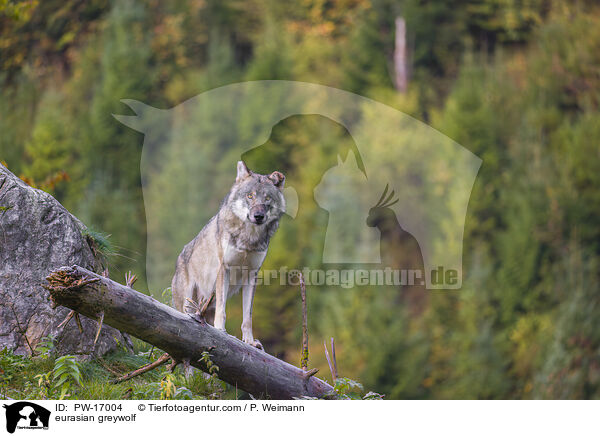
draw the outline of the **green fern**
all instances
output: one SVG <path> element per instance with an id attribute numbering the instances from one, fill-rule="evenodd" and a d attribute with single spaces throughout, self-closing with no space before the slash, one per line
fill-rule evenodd
<path id="1" fill-rule="evenodd" d="M 60 400 L 64 399 L 67 394 L 71 389 L 72 385 L 76 384 L 81 386 L 81 371 L 79 362 L 76 360 L 75 356 L 69 355 L 59 357 L 55 362 L 54 368 L 52 372 L 53 387 L 56 389 L 60 389 Z"/>
<path id="2" fill-rule="evenodd" d="M 42 357 L 46 358 L 50 356 L 54 350 L 55 346 L 55 338 L 52 334 L 47 336 L 43 337 L 37 345 L 35 349 L 35 354 Z"/>

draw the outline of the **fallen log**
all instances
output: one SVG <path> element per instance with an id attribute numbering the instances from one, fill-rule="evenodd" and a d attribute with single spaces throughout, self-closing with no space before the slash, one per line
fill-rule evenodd
<path id="1" fill-rule="evenodd" d="M 53 306 L 64 306 L 84 315 L 137 337 L 165 351 L 176 361 L 185 362 L 206 372 L 207 368 L 201 358 L 204 351 L 210 352 L 212 362 L 219 367 L 218 378 L 261 399 L 290 399 L 303 396 L 321 397 L 332 391 L 332 386 L 313 376 L 315 371 L 305 371 L 253 347 L 230 335 L 216 329 L 204 321 L 193 318 L 146 295 L 76 265 L 54 270 L 46 279 L 50 283 L 44 287 L 49 290 Z"/>

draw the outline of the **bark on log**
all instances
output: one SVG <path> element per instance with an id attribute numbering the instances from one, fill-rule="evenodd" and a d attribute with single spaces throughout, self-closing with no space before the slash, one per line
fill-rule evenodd
<path id="1" fill-rule="evenodd" d="M 76 265 L 55 270 L 47 278 L 51 298 L 54 304 L 65 306 L 93 319 L 97 319 L 104 312 L 104 323 L 135 336 L 163 350 L 179 362 L 189 359 L 191 365 L 204 371 L 208 370 L 200 359 L 202 352 L 207 351 L 211 354 L 211 359 L 219 368 L 218 375 L 220 379 L 245 391 L 258 398 L 287 399 L 304 396 L 321 397 L 333 389 L 330 385 L 302 370 L 244 343 L 235 337 L 220 331 L 203 321 L 199 321 L 146 295 Z"/>

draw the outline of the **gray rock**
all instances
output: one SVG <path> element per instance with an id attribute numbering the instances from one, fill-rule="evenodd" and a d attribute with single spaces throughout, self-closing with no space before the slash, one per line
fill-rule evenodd
<path id="1" fill-rule="evenodd" d="M 130 340 L 112 327 L 104 325 L 99 339 L 95 347 L 93 343 L 97 328 L 97 322 L 80 315 L 84 331 L 81 335 L 73 318 L 65 328 L 57 328 L 70 311 L 65 308 L 52 309 L 49 300 L 49 292 L 42 287 L 48 274 L 55 269 L 76 264 L 97 272 L 101 267 L 99 260 L 95 257 L 87 237 L 83 235 L 86 227 L 50 195 L 27 185 L 0 164 L 0 349 L 8 348 L 19 354 L 30 354 L 42 338 L 51 335 L 56 337 L 56 351 L 60 354 L 88 355 L 92 354 L 101 355 L 121 344 L 130 344 Z"/>

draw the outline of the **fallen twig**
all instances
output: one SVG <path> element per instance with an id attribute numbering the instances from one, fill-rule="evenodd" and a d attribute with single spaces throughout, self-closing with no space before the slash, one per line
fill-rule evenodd
<path id="1" fill-rule="evenodd" d="M 98 323 L 98 327 L 96 335 L 94 341 L 94 346 L 95 346 L 99 338 L 103 324 L 104 316 L 104 312 L 101 312 L 99 315 Z"/>
<path id="2" fill-rule="evenodd" d="M 26 331 L 22 328 L 17 314 L 14 308 L 14 303 L 11 304 L 11 309 L 15 318 L 15 320 L 17 324 L 18 331 L 24 338 L 30 350 L 32 356 L 34 356 L 35 352 L 26 334 Z"/>
<path id="3" fill-rule="evenodd" d="M 329 367 L 332 377 L 334 383 L 335 383 L 338 377 L 337 362 L 336 363 L 335 348 L 334 339 L 332 336 L 331 341 L 332 352 L 331 356 L 331 359 L 327 348 L 326 341 L 324 341 L 325 353 L 325 354 Z"/>
<path id="4" fill-rule="evenodd" d="M 121 377 L 121 373 L 120 373 L 112 368 L 101 358 L 97 358 L 97 362 L 104 368 L 108 371 L 112 373 L 114 375 L 118 377 Z"/>
<path id="5" fill-rule="evenodd" d="M 137 276 L 130 271 L 129 271 L 125 274 L 126 286 L 133 289 L 133 286 L 134 284 L 137 280 Z"/>
<path id="6" fill-rule="evenodd" d="M 331 338 L 331 345 L 332 357 L 333 365 L 335 373 L 335 378 L 337 379 L 339 376 L 339 372 L 338 372 L 336 355 L 335 348 L 334 338 L 332 336 Z"/>
<path id="7" fill-rule="evenodd" d="M 66 318 L 57 326 L 57 328 L 61 328 L 66 326 L 73 317 L 75 316 L 76 312 L 77 311 L 71 310 L 68 314 Z"/>
<path id="8" fill-rule="evenodd" d="M 76 311 L 74 317 L 77 324 L 78 328 L 80 332 L 80 334 L 83 334 L 83 327 L 78 313 Z"/>
<path id="9" fill-rule="evenodd" d="M 187 303 L 187 307 L 191 307 L 196 312 L 193 314 L 203 319 L 204 319 L 205 314 L 210 304 L 216 294 L 212 293 L 209 298 L 205 299 L 203 298 L 197 303 L 190 298 L 186 298 Z"/>
<path id="10" fill-rule="evenodd" d="M 138 369 L 116 379 L 112 381 L 113 384 L 117 384 L 133 378 L 151 370 L 167 362 L 171 358 L 168 353 L 165 353 L 155 361 Z"/>

